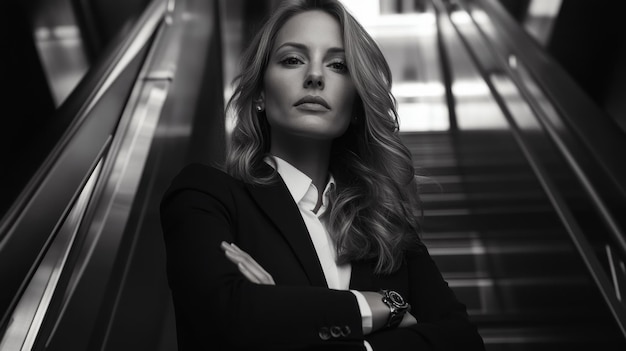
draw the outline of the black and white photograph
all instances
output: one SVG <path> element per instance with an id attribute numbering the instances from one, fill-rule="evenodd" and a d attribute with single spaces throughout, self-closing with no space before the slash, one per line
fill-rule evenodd
<path id="1" fill-rule="evenodd" d="M 626 33 L 622 24 L 622 1 L 533 0 L 11 0 L 0 9 L 1 35 L 0 73 L 3 83 L 0 155 L 0 351 L 483 351 L 626 350 Z"/>

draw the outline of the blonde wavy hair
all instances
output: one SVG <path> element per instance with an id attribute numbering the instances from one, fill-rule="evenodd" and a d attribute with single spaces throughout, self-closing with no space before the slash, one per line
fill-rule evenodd
<path id="1" fill-rule="evenodd" d="M 331 152 L 330 171 L 336 179 L 336 186 L 330 197 L 328 215 L 329 231 L 334 240 L 340 262 L 372 259 L 376 261 L 375 273 L 391 273 L 400 267 L 406 250 L 423 249 L 419 235 L 421 213 L 415 172 L 410 153 L 399 138 L 396 102 L 391 93 L 391 71 L 376 42 L 337 0 L 288 0 L 279 6 L 253 39 L 242 57 L 241 72 L 234 80 L 235 88 L 227 107 L 237 118 L 230 140 L 225 167 L 229 174 L 245 182 L 255 184 L 268 184 L 278 179 L 276 172 L 269 175 L 259 172 L 270 149 L 270 128 L 264 112 L 256 113 L 253 103 L 263 89 L 263 78 L 275 37 L 282 26 L 289 18 L 306 11 L 321 10 L 336 18 L 342 29 L 348 69 L 358 95 L 353 112 L 357 119 L 342 136 L 334 140 Z"/>

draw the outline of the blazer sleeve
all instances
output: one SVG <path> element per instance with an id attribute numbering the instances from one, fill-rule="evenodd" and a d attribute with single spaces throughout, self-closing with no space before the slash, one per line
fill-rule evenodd
<path id="1" fill-rule="evenodd" d="M 194 165 L 186 168 L 173 182 L 161 202 L 161 218 L 166 246 L 168 278 L 174 303 L 179 346 L 180 350 L 225 349 L 323 349 L 363 350 L 363 338 L 360 315 L 355 296 L 349 292 L 309 286 L 277 286 L 259 285 L 248 282 L 225 256 L 219 246 L 222 241 L 233 242 L 237 224 L 245 214 L 237 213 L 232 189 L 235 180 L 220 171 L 203 166 Z"/>
<path id="2" fill-rule="evenodd" d="M 469 320 L 465 305 L 458 301 L 454 293 L 443 278 L 438 268 L 426 249 L 407 254 L 407 262 L 409 278 L 409 301 L 412 307 L 411 312 L 418 322 L 415 326 L 380 331 L 372 334 L 367 337 L 374 351 L 461 350 L 465 351 L 478 350 L 486 350 L 483 341 L 476 328 Z"/>

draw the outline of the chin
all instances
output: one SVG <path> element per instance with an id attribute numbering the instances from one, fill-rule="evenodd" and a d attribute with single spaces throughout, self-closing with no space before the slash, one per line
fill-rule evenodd
<path id="1" fill-rule="evenodd" d="M 325 124 L 323 125 L 309 125 L 304 127 L 301 132 L 304 136 L 308 136 L 312 138 L 323 139 L 334 139 L 344 134 L 347 130 L 349 126 L 338 126 L 335 124 L 331 125 Z"/>
<path id="2" fill-rule="evenodd" d="M 301 137 L 315 140 L 332 140 L 337 138 L 341 136 L 346 132 L 347 128 L 343 129 L 329 128 L 309 128 L 298 133 Z"/>

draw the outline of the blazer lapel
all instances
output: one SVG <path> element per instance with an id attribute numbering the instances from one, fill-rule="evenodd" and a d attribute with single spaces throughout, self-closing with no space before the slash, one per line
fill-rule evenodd
<path id="1" fill-rule="evenodd" d="M 272 220 L 291 247 L 303 268 L 310 282 L 314 286 L 322 286 L 327 287 L 327 283 L 324 276 L 319 260 L 305 224 L 300 214 L 299 210 L 282 179 L 280 181 L 268 186 L 246 185 L 252 197 L 268 217 Z"/>

